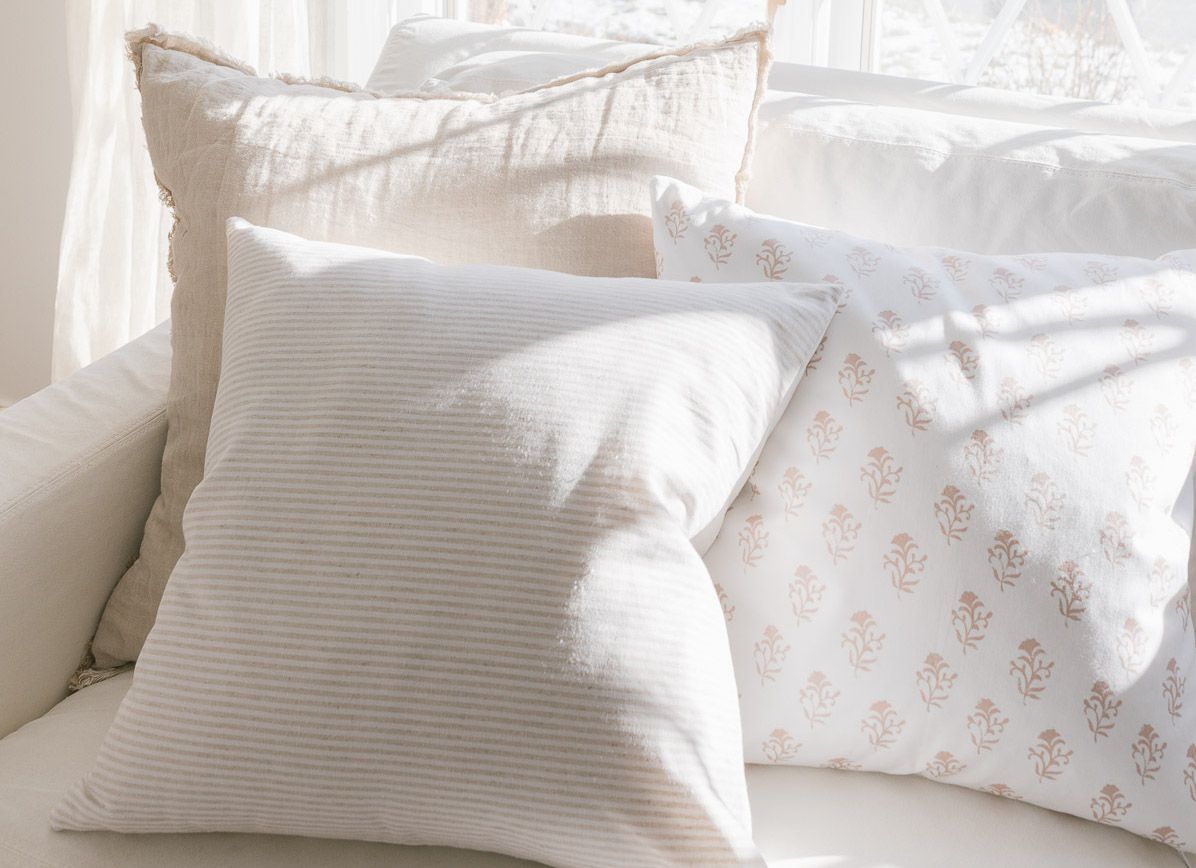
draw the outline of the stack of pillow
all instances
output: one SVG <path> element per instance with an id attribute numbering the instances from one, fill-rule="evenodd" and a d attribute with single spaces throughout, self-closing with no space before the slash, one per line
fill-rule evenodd
<path id="1" fill-rule="evenodd" d="M 251 831 L 474 847 L 561 865 L 755 864 L 743 761 L 921 774 L 1119 826 L 1182 849 L 1196 843 L 1196 718 L 1184 693 L 1196 663 L 1187 578 L 1196 429 L 1196 250 L 1151 260 L 1066 254 L 999 257 L 928 248 L 904 249 L 749 212 L 740 206 L 769 57 L 764 30 L 683 49 L 601 57 L 611 64 L 493 97 L 437 87 L 394 95 L 261 77 L 210 46 L 152 28 L 130 35 L 154 169 L 173 212 L 174 354 L 163 484 L 138 560 L 113 593 L 92 647 L 100 668 L 138 662 L 133 683 L 92 771 L 53 812 L 57 829 L 138 831 Z"/>

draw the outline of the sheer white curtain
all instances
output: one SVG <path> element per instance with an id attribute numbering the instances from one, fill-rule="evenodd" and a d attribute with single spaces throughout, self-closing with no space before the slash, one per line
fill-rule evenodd
<path id="1" fill-rule="evenodd" d="M 123 33 L 151 21 L 170 29 L 205 37 L 264 72 L 280 70 L 304 76 L 365 80 L 391 23 L 405 15 L 424 10 L 425 0 L 68 0 L 68 44 L 74 119 L 74 157 L 61 246 L 53 353 L 53 377 L 60 378 L 145 332 L 167 317 L 172 286 L 165 267 L 169 217 L 161 207 L 142 133 L 138 95 L 124 50 Z"/>

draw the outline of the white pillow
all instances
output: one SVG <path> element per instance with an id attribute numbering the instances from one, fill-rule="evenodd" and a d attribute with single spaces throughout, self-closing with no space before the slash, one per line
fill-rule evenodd
<path id="1" fill-rule="evenodd" d="M 366 87 L 380 93 L 409 93 L 426 87 L 493 93 L 522 89 L 566 75 L 638 58 L 655 50 L 656 46 L 524 28 L 506 27 L 419 15 L 403 21 L 393 26 Z"/>
<path id="2" fill-rule="evenodd" d="M 1153 260 L 1062 254 L 994 258 L 933 248 L 902 249 L 750 212 L 675 181 L 658 180 L 654 186 L 656 247 L 662 277 L 700 281 L 815 278 L 843 286 L 842 309 L 706 559 L 727 607 L 749 760 L 921 774 L 1117 825 L 1174 845 L 1196 845 L 1196 706 L 1184 694 L 1196 671 L 1186 566 L 1190 545 L 1191 470 L 1196 446 L 1196 257 L 1192 251 Z"/>
<path id="3" fill-rule="evenodd" d="M 599 279 L 501 267 L 444 267 L 375 250 L 317 243 L 236 221 L 230 227 L 224 358 L 205 471 L 185 514 L 186 547 L 95 769 L 52 814 L 55 828 L 156 832 L 212 830 L 281 833 L 477 848 L 563 865 L 755 864 L 734 682 L 719 603 L 689 536 L 725 509 L 835 311 L 837 292 L 830 287 L 744 285 L 706 289 L 645 279 Z"/>

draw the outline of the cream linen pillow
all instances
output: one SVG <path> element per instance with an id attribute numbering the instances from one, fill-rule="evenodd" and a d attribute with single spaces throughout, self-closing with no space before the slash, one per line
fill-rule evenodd
<path id="1" fill-rule="evenodd" d="M 1196 442 L 1196 256 L 1190 251 L 1152 260 L 1065 254 L 995 257 L 928 248 L 903 249 L 756 214 L 676 182 L 656 182 L 654 233 L 663 277 L 704 281 L 814 278 L 843 285 L 842 309 L 800 388 L 761 455 L 751 486 L 736 501 L 706 559 L 724 597 L 741 698 L 748 760 L 922 774 L 1123 827 L 1175 846 L 1196 846 L 1196 705 L 1184 694 L 1196 675 L 1188 583 L 1191 477 Z"/>
<path id="2" fill-rule="evenodd" d="M 643 192 L 653 173 L 665 171 L 731 196 L 742 189 L 754 115 L 767 63 L 766 33 L 753 30 L 721 43 L 661 52 L 656 56 L 503 98 L 451 96 L 387 97 L 264 78 L 207 46 L 151 29 L 130 36 L 130 52 L 138 70 L 147 140 L 154 169 L 177 219 L 173 239 L 173 366 L 168 408 L 169 433 L 162 467 L 162 492 L 149 520 L 139 559 L 115 588 L 92 645 L 97 667 L 135 659 L 154 618 L 163 587 L 183 547 L 179 516 L 200 476 L 218 368 L 225 281 L 224 219 L 236 215 L 316 239 L 347 242 L 426 256 L 445 263 L 473 262 L 531 266 L 582 274 L 649 276 L 653 273 L 649 209 Z"/>
<path id="3" fill-rule="evenodd" d="M 689 536 L 724 509 L 835 312 L 835 288 L 751 284 L 694 291 L 689 284 L 589 278 L 502 267 L 439 267 L 420 259 L 303 239 L 239 222 L 229 228 L 229 294 L 222 370 L 204 476 L 185 512 L 186 547 L 95 769 L 52 814 L 55 828 L 156 832 L 212 830 L 266 832 L 470 847 L 563 865 L 717 865 L 759 862 L 751 837 L 734 679 L 716 592 Z"/>

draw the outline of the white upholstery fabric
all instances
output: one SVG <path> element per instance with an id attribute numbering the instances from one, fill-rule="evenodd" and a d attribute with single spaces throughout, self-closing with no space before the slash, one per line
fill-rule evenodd
<path id="1" fill-rule="evenodd" d="M 132 344 L 0 413 L 0 735 L 45 712 L 65 695 L 67 681 L 80 660 L 109 591 L 136 555 L 144 522 L 158 490 L 159 470 L 166 430 L 164 407 L 169 371 L 169 324 L 163 324 Z"/>
<path id="2" fill-rule="evenodd" d="M 1183 868 L 1175 851 L 1131 834 L 1000 798 L 914 778 L 807 768 L 752 766 L 747 771 L 757 842 L 773 868 L 1076 868 Z M 401 846 L 282 836 L 227 834 L 146 835 L 53 833 L 46 816 L 67 789 L 93 762 L 101 740 L 132 680 L 128 672 L 74 695 L 45 716 L 0 742 L 0 868 L 323 868 L 334 865 L 338 868 L 511 868 L 533 864 L 502 856 L 442 848 Z"/>

